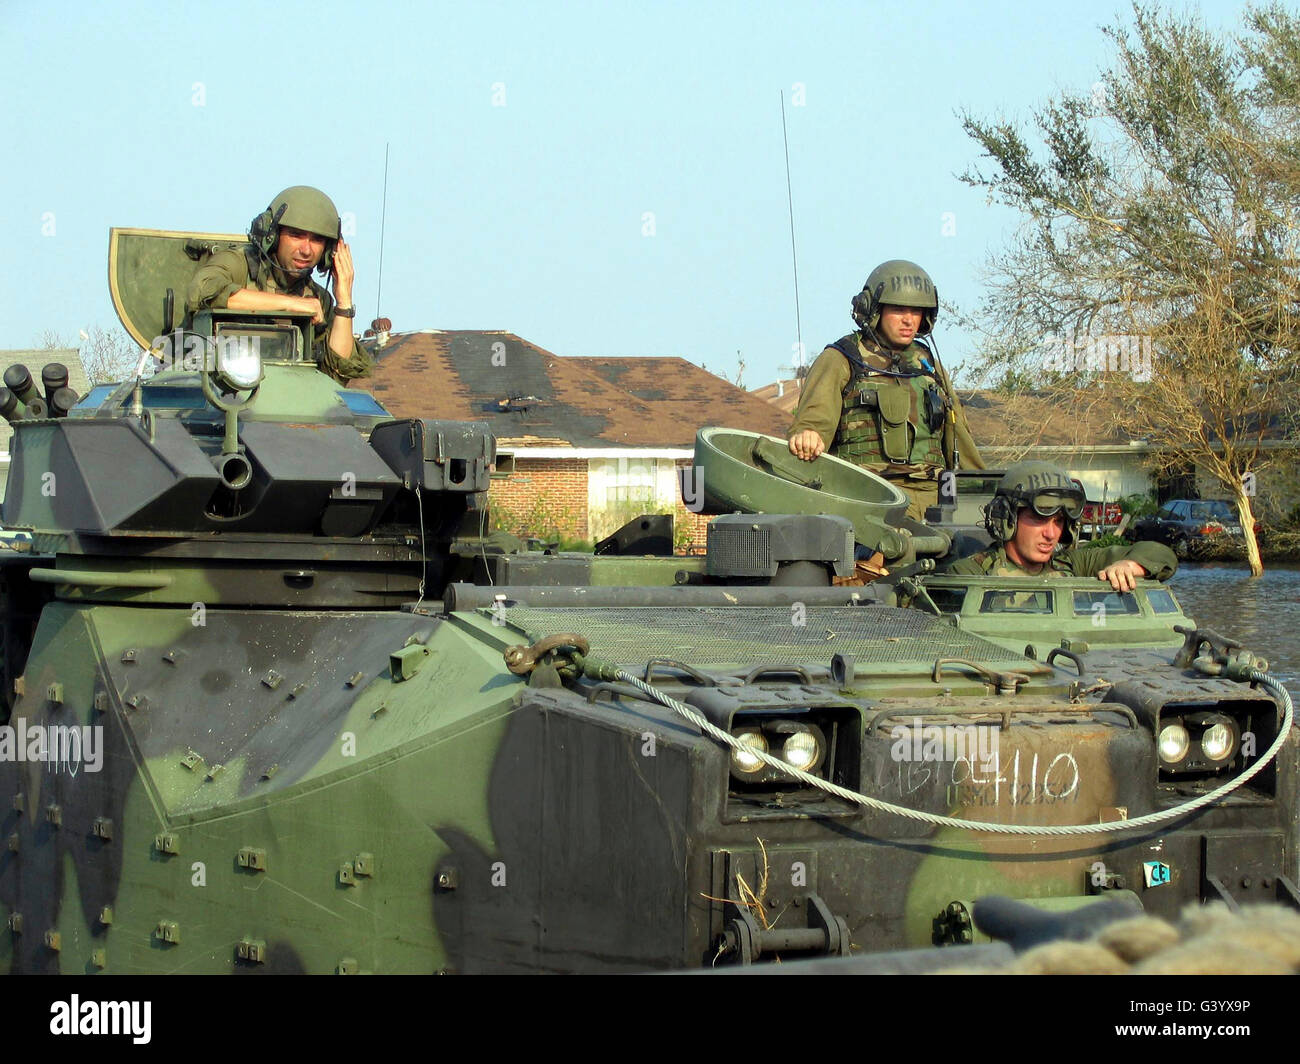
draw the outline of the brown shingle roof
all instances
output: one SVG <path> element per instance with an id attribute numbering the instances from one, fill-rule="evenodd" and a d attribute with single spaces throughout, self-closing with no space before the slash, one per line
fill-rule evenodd
<path id="1" fill-rule="evenodd" d="M 501 441 L 541 438 L 580 447 L 690 447 L 700 426 L 718 425 L 783 436 L 789 419 L 777 409 L 713 374 L 678 357 L 560 357 L 507 332 L 481 331 L 403 333 L 378 352 L 373 378 L 361 382 L 396 416 L 487 421 Z"/>
<path id="2" fill-rule="evenodd" d="M 798 404 L 802 379 L 784 379 L 752 390 L 751 394 L 772 404 L 788 415 L 788 420 L 793 420 L 793 414 Z"/>

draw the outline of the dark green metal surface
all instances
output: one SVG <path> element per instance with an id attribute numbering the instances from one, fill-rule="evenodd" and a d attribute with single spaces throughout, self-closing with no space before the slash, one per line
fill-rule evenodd
<path id="1" fill-rule="evenodd" d="M 68 418 L 18 422 L 3 518 L 16 549 L 0 553 L 3 725 L 0 736 L 0 966 L 16 973 L 430 972 L 641 971 L 928 948 L 987 938 L 969 916 L 977 899 L 996 894 L 1059 910 L 1111 893 L 1168 916 L 1192 900 L 1287 900 L 1297 880 L 1297 737 L 1289 736 L 1263 772 L 1194 813 L 1178 807 L 1245 773 L 1278 736 L 1283 713 L 1269 689 L 1234 681 L 1254 660 L 1193 624 L 1154 582 L 1120 597 L 1095 580 L 955 577 L 929 571 L 949 548 L 945 533 L 900 520 L 905 500 L 889 485 L 833 458 L 792 462 L 777 442 L 726 429 L 701 432 L 704 491 L 719 508 L 769 513 L 841 513 L 888 562 L 874 583 L 833 588 L 826 558 L 793 558 L 802 587 L 735 578 L 693 559 L 535 554 L 481 534 L 494 442 L 483 425 L 391 420 L 307 365 L 267 365 L 259 388 L 233 398 L 234 449 L 194 370 L 160 372 L 137 397 L 132 381 Z M 124 317 L 146 332 L 167 286 L 179 291 L 189 259 L 120 245 L 113 268 Z M 1238 744 L 1221 764 L 1160 759 L 1156 737 L 1178 721 L 1200 744 L 1218 720 Z M 805 752 L 817 787 L 742 756 L 760 745 L 787 761 Z M 1081 827 L 1073 836 L 979 833 L 970 826 Z M 1095 827 L 1174 810 L 1162 823 L 1105 835 Z M 250 467 L 249 484 L 231 488 L 218 466 L 235 454 Z M 905 818 L 901 809 L 969 822 L 964 826 Z M 753 536 L 805 526 L 761 521 Z M 739 744 L 735 752 L 680 709 Z M 830 785 L 888 805 L 828 794 Z"/>

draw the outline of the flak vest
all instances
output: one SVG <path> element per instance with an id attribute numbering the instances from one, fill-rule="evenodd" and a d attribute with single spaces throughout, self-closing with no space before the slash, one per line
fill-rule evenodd
<path id="1" fill-rule="evenodd" d="M 880 471 L 893 466 L 892 472 L 902 473 L 898 466 L 916 467 L 912 472 L 932 475 L 936 469 L 952 466 L 952 455 L 944 455 L 943 432 L 950 405 L 935 377 L 920 361 L 909 366 L 869 347 L 864 360 L 859 348 L 857 334 L 851 334 L 831 344 L 849 360 L 852 375 L 843 393 L 843 406 L 832 452 L 837 457 Z"/>

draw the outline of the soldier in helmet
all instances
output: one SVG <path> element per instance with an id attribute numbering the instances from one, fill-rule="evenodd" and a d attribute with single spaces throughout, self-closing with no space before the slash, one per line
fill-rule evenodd
<path id="1" fill-rule="evenodd" d="M 319 367 L 340 382 L 370 374 L 371 360 L 354 339 L 352 327 L 355 310 L 352 295 L 354 272 L 350 249 L 342 239 L 339 215 L 332 201 L 320 190 L 306 186 L 295 186 L 282 191 L 250 225 L 250 242 L 243 250 L 223 249 L 214 252 L 196 271 L 187 290 L 187 309 L 191 315 L 202 308 L 228 308 L 237 310 L 310 312 L 312 316 L 312 353 Z M 333 277 L 334 297 L 311 277 L 314 269 Z"/>
<path id="2" fill-rule="evenodd" d="M 852 301 L 852 312 L 859 329 L 824 349 L 808 373 L 789 435 L 789 451 L 808 462 L 826 451 L 887 478 L 910 497 L 908 515 L 922 521 L 927 507 L 938 503 L 940 471 L 946 468 L 986 468 L 970 435 L 952 384 L 925 338 L 932 332 L 938 309 L 937 289 L 922 267 L 905 260 L 890 260 L 873 269 L 863 289 Z"/>
<path id="3" fill-rule="evenodd" d="M 1117 591 L 1132 591 L 1139 578 L 1169 579 L 1177 569 L 1177 558 L 1169 548 L 1155 542 L 1140 542 L 1130 546 L 1073 550 L 1085 502 L 1084 492 L 1066 471 L 1048 463 L 1031 461 L 1012 466 L 1000 480 L 993 498 L 985 508 L 985 526 L 994 540 L 993 547 L 952 564 L 948 571 L 953 574 L 1006 576 L 1091 577 L 1106 581 Z"/>

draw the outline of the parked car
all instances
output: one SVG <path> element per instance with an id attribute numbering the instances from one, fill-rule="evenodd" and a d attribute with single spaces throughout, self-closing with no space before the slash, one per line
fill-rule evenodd
<path id="1" fill-rule="evenodd" d="M 1188 557 L 1212 537 L 1228 536 L 1241 539 L 1242 531 L 1236 506 L 1227 500 L 1208 500 L 1177 499 L 1166 502 L 1156 514 L 1140 518 L 1131 526 L 1126 535 L 1130 541 L 1147 540 L 1163 543 L 1171 547 L 1180 558 Z M 1255 522 L 1255 533 L 1259 533 L 1259 523 Z"/>

